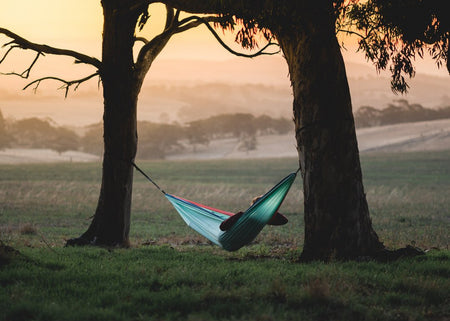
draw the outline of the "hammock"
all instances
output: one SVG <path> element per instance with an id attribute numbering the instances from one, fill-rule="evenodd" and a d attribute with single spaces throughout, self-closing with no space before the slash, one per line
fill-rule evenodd
<path id="1" fill-rule="evenodd" d="M 287 194 L 296 177 L 296 173 L 291 173 L 283 179 L 247 209 L 231 228 L 225 231 L 220 230 L 220 224 L 234 214 L 204 205 L 167 193 L 160 189 L 156 183 L 134 164 L 133 165 L 160 190 L 170 202 L 186 223 L 189 226 L 215 244 L 228 251 L 235 251 L 252 242 L 277 211 Z"/>

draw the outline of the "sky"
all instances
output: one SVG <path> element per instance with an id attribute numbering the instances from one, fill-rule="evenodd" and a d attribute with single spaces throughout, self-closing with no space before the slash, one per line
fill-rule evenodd
<path id="1" fill-rule="evenodd" d="M 289 83 L 287 67 L 281 55 L 248 60 L 234 57 L 223 49 L 209 33 L 205 27 L 200 27 L 173 37 L 156 60 L 149 73 L 144 87 L 159 84 L 170 85 L 206 82 L 217 82 L 255 84 L 267 86 L 284 86 L 288 95 Z M 0 0 L 0 27 L 6 28 L 33 42 L 43 43 L 56 47 L 71 49 L 99 58 L 101 54 L 102 12 L 99 0 L 80 0 L 76 1 L 58 0 Z M 0 75 L 0 108 L 5 116 L 16 119 L 33 116 L 42 117 L 50 117 L 58 123 L 79 125 L 101 121 L 102 109 L 102 97 L 96 79 L 80 86 L 76 93 L 70 93 L 68 98 L 64 100 L 64 93 L 56 89 L 61 85 L 50 81 L 43 83 L 35 93 L 31 90 L 21 91 L 28 81 L 17 77 Z M 57 76 L 67 79 L 74 79 L 87 75 L 94 70 L 88 66 L 74 65 L 72 58 L 46 56 L 40 59 L 33 69 L 30 80 L 46 76 Z M 23 72 L 34 58 L 34 53 L 16 50 L 0 66 L 0 72 Z M 152 5 L 150 9 L 151 18 L 140 35 L 150 38 L 162 29 L 165 13 L 163 5 Z M 355 40 L 346 39 L 347 50 L 343 52 L 345 61 L 370 66 L 369 72 L 374 78 L 378 76 L 373 67 L 367 63 L 361 53 L 355 53 Z M 416 65 L 419 73 L 448 78 L 445 70 L 438 70 L 429 59 Z M 224 39 L 235 49 L 240 50 L 239 46 L 233 43 L 233 35 L 224 35 Z M 144 111 L 150 106 L 145 106 L 140 116 L 149 118 L 153 117 L 151 113 Z M 0 36 L 0 43 L 8 43 L 8 38 Z M 144 92 L 142 101 L 149 101 Z M 4 47 L 0 52 L 2 56 L 5 52 Z M 390 91 L 388 82 L 385 91 Z M 290 113 L 289 105 L 285 113 Z M 189 68 L 195 65 L 197 69 Z M 246 73 L 241 72 L 244 67 Z"/>

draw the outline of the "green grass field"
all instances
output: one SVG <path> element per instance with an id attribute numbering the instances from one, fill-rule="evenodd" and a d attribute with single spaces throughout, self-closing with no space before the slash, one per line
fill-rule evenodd
<path id="1" fill-rule="evenodd" d="M 132 249 L 64 248 L 65 240 L 81 234 L 86 228 L 95 209 L 101 178 L 100 164 L 56 164 L 0 165 L 0 240 L 19 252 L 0 252 L 0 320 L 443 320 L 450 319 L 450 253 L 448 249 L 450 220 L 450 151 L 443 152 L 363 155 L 362 160 L 365 187 L 375 230 L 389 249 L 411 244 L 429 250 L 426 255 L 386 264 L 373 262 L 294 263 L 301 251 L 303 239 L 303 217 L 301 180 L 299 176 L 280 211 L 291 220 L 285 227 L 266 227 L 253 244 L 236 252 L 229 253 L 211 245 L 187 227 L 162 195 L 137 172 L 135 177 L 131 234 Z M 293 159 L 271 160 L 190 161 L 170 162 L 144 162 L 139 164 L 168 192 L 231 211 L 237 211 L 248 206 L 252 197 L 263 193 L 288 173 L 297 169 L 297 161 Z"/>

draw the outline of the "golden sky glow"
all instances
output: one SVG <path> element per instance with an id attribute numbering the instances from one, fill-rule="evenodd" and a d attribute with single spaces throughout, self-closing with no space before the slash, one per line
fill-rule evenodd
<path id="1" fill-rule="evenodd" d="M 101 39 L 102 13 L 99 1 L 85 0 L 72 1 L 60 0 L 1 0 L 0 21 L 2 26 L 37 41 L 54 41 L 58 42 L 67 39 L 97 40 Z"/>

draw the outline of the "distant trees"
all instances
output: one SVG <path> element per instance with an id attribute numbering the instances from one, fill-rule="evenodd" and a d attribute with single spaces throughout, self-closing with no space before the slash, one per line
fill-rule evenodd
<path id="1" fill-rule="evenodd" d="M 410 104 L 406 99 L 401 99 L 389 104 L 385 109 L 379 109 L 369 106 L 363 106 L 355 112 L 355 121 L 356 127 L 368 127 L 401 123 L 424 121 L 434 120 L 439 119 L 450 118 L 450 106 L 437 109 L 428 109 L 419 104 Z"/>
<path id="2" fill-rule="evenodd" d="M 202 145 L 206 146 L 209 145 L 210 139 L 210 135 L 208 135 L 207 128 L 206 130 L 204 122 L 200 120 L 197 121 L 194 121 L 190 122 L 185 130 L 187 139 L 188 139 L 189 144 L 193 147 L 193 153 L 197 152 L 197 146 Z"/>
<path id="3" fill-rule="evenodd" d="M 29 118 L 16 121 L 11 121 L 7 128 L 3 127 L 3 134 L 1 133 L 2 121 L 0 118 L 0 135 L 5 138 L 0 138 L 2 140 L 7 140 L 7 146 L 12 146 L 24 148 L 36 148 L 51 149 L 60 153 L 71 150 L 78 150 L 80 146 L 78 135 L 73 131 L 67 128 L 52 125 L 50 121 L 37 118 Z"/>
<path id="4" fill-rule="evenodd" d="M 244 134 L 255 133 L 255 135 L 278 134 L 285 134 L 293 130 L 293 125 L 290 120 L 283 118 L 275 118 L 265 115 L 259 116 L 257 117 L 251 114 L 245 113 L 238 113 L 234 114 L 225 114 L 214 116 L 204 119 L 191 122 L 188 124 L 191 126 L 201 127 L 209 135 L 210 139 L 217 138 L 233 137 L 238 138 Z"/>
<path id="5" fill-rule="evenodd" d="M 138 157 L 148 159 L 163 159 L 169 153 L 183 148 L 179 141 L 184 138 L 184 129 L 180 125 L 172 124 L 158 124 L 146 121 L 142 121 L 138 123 L 138 130 L 140 133 L 139 140 Z"/>
<path id="6" fill-rule="evenodd" d="M 257 136 L 272 134 L 284 134 L 294 129 L 290 120 L 282 118 L 276 119 L 266 115 L 257 117 L 251 114 L 237 113 L 239 114 L 225 114 L 197 120 L 183 125 L 179 124 L 164 124 L 145 121 L 137 121 L 137 127 L 140 132 L 138 157 L 142 159 L 163 159 L 169 154 L 178 152 L 190 147 L 196 152 L 200 146 L 207 146 L 213 139 L 235 138 L 240 150 L 249 151 L 257 148 Z M 77 150 L 96 155 L 101 156 L 103 152 L 102 134 L 103 128 L 101 122 L 84 127 L 82 135 L 68 128 L 56 126 L 48 119 L 30 118 L 9 122 L 7 127 L 0 110 L 0 147 L 40 148 L 51 149 L 60 153 L 70 150 Z"/>
<path id="7" fill-rule="evenodd" d="M 8 135 L 6 127 L 6 123 L 2 113 L 0 109 L 0 150 L 10 146 L 10 138 Z"/>
<path id="8" fill-rule="evenodd" d="M 257 117 L 251 114 L 243 113 L 227 114 L 214 116 L 201 120 L 197 120 L 189 123 L 188 132 L 190 142 L 196 144 L 207 145 L 211 139 L 228 138 L 235 138 L 239 141 L 239 150 L 250 151 L 256 149 L 257 145 L 257 137 L 262 135 L 273 134 L 284 134 L 293 130 L 293 126 L 292 122 L 284 118 L 280 118 L 276 119 L 266 115 Z"/>
<path id="9" fill-rule="evenodd" d="M 101 123 L 96 123 L 85 127 L 86 130 L 84 134 L 80 139 L 81 150 L 84 152 L 89 153 L 100 156 L 103 154 L 103 139 L 102 137 L 103 127 Z"/>
<path id="10" fill-rule="evenodd" d="M 258 137 L 266 135 L 286 134 L 293 131 L 293 125 L 291 121 L 285 118 L 273 118 L 267 115 L 256 116 L 246 113 L 218 115 L 203 119 L 195 120 L 183 125 L 179 124 L 164 124 L 145 121 L 138 121 L 138 128 L 140 133 L 138 157 L 142 159 L 163 159 L 172 153 L 180 152 L 191 147 L 193 152 L 197 152 L 201 146 L 208 146 L 214 139 L 236 139 L 239 150 L 248 151 L 256 149 L 258 144 Z M 84 127 L 82 135 L 66 127 L 56 126 L 50 119 L 29 118 L 16 121 L 10 120 L 5 120 L 0 109 L 0 149 L 8 147 L 52 149 L 60 153 L 70 150 L 77 150 L 96 155 L 101 156 L 103 152 L 102 134 L 103 128 L 101 122 Z M 404 99 L 399 99 L 389 104 L 386 108 L 382 109 L 370 106 L 362 106 L 355 113 L 355 123 L 357 128 L 450 118 L 450 106 L 433 109 L 426 108 L 420 104 L 412 103 Z"/>
<path id="11" fill-rule="evenodd" d="M 158 124 L 147 122 L 138 122 L 138 126 L 140 134 L 138 156 L 141 158 L 153 159 L 154 158 L 164 158 L 167 154 L 182 150 L 182 149 L 190 145 L 195 153 L 200 146 L 207 146 L 214 139 L 234 138 L 239 145 L 238 149 L 246 151 L 254 150 L 257 145 L 257 137 L 262 135 L 273 134 L 284 134 L 293 130 L 293 123 L 287 119 L 282 118 L 276 119 L 266 115 L 257 117 L 251 114 L 245 113 L 238 113 L 236 114 L 226 114 L 214 116 L 204 119 L 197 120 L 190 122 L 185 125 L 173 124 Z"/>

